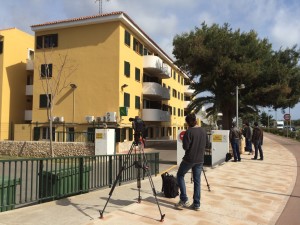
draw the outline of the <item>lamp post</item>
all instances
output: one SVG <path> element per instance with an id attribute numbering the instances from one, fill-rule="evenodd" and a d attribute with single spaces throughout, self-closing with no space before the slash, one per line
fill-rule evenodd
<path id="1" fill-rule="evenodd" d="M 240 86 L 237 85 L 236 88 L 236 125 L 238 129 L 239 127 L 238 118 L 239 120 L 238 113 L 238 90 L 240 89 L 244 89 L 245 87 L 245 85 L 244 84 L 240 84 Z"/>
<path id="2" fill-rule="evenodd" d="M 269 130 L 269 119 L 270 115 L 269 115 L 271 110 L 269 108 L 268 113 L 268 132 Z"/>
<path id="3" fill-rule="evenodd" d="M 72 87 L 73 93 L 73 111 L 72 115 L 73 113 L 72 117 L 72 121 L 74 124 L 75 112 L 75 90 L 77 87 L 77 85 L 72 83 L 70 85 L 71 89 Z"/>

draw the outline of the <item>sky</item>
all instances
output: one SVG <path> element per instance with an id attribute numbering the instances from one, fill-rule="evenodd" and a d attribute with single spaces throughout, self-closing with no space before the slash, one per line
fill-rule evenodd
<path id="1" fill-rule="evenodd" d="M 274 50 L 278 50 L 281 48 L 293 47 L 296 43 L 300 48 L 300 4 L 299 0 L 188 0 L 91 0 L 14 0 L 10 1 L 4 0 L 0 0 L 1 4 L 0 11 L 0 29 L 15 27 L 29 33 L 34 34 L 31 30 L 32 25 L 53 21 L 92 15 L 98 14 L 99 12 L 108 13 L 115 11 L 123 11 L 153 40 L 172 58 L 174 58 L 172 54 L 172 42 L 175 35 L 180 35 L 186 32 L 190 32 L 196 27 L 201 27 L 201 23 L 205 22 L 206 24 L 211 25 L 215 23 L 221 25 L 228 23 L 233 30 L 239 29 L 243 32 L 256 31 L 260 39 L 267 38 L 272 45 Z M 286 110 L 286 113 L 290 112 L 292 119 L 300 119 L 300 102 L 294 108 Z M 280 109 L 276 111 L 267 109 L 261 109 L 279 120 L 283 119 L 283 114 Z"/>

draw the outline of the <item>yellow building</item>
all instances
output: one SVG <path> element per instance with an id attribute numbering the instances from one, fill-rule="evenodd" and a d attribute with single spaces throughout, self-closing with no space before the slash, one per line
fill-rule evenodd
<path id="1" fill-rule="evenodd" d="M 138 116 L 147 124 L 149 139 L 177 139 L 177 129 L 182 129 L 184 125 L 185 93 L 187 89 L 184 83 L 188 77 L 179 68 L 175 66 L 171 58 L 127 15 L 121 12 L 50 22 L 31 26 L 35 34 L 34 82 L 33 95 L 33 103 L 30 126 L 15 128 L 29 130 L 29 136 L 23 136 L 24 132 L 17 132 L 16 139 L 20 140 L 25 139 L 38 140 L 49 139 L 49 123 L 48 118 L 52 120 L 55 134 L 54 141 L 80 141 L 76 133 L 90 132 L 92 134 L 97 127 L 103 127 L 105 122 L 108 127 L 115 128 L 117 133 L 117 142 L 120 143 L 132 140 L 132 125 L 129 119 Z M 53 109 L 51 119 L 47 113 L 47 96 L 51 96 Z M 88 141 L 92 141 L 93 137 L 88 135 Z"/>
<path id="2" fill-rule="evenodd" d="M 26 109 L 32 109 L 31 102 L 32 98 L 25 95 L 26 91 L 26 84 L 32 84 L 33 72 L 27 66 L 27 60 L 33 57 L 34 41 L 34 36 L 33 36 L 15 28 L 9 28 L 11 29 L 0 30 L 0 140 L 4 140 L 13 139 L 13 124 L 18 123 L 24 123 L 24 113 Z"/>

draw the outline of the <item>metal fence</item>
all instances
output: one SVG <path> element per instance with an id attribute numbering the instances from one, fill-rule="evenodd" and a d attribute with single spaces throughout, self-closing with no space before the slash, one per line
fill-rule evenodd
<path id="1" fill-rule="evenodd" d="M 111 186 L 120 172 L 121 176 L 119 180 L 119 184 L 137 179 L 138 170 L 142 171 L 142 179 L 147 176 L 146 171 L 149 171 L 151 175 L 157 175 L 159 172 L 159 152 L 155 153 L 135 154 L 101 155 L 95 156 L 69 157 L 46 158 L 7 160 L 0 160 L 0 212 L 5 211 L 24 206 L 62 198 L 69 196 L 87 192 L 107 186 Z"/>

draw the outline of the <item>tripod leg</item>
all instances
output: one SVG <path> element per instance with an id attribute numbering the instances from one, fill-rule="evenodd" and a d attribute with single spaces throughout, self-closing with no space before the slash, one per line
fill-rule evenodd
<path id="1" fill-rule="evenodd" d="M 118 182 L 119 180 L 120 182 L 121 176 L 124 170 L 129 168 L 133 166 L 134 166 L 134 164 L 126 168 L 125 165 L 127 165 L 128 162 L 131 154 L 134 147 L 134 144 L 136 143 L 133 143 L 125 159 L 125 161 L 118 174 L 116 180 L 115 180 L 111 189 L 109 193 L 109 196 L 106 202 L 102 211 L 100 209 L 99 211 L 100 215 L 100 219 L 104 218 L 103 217 L 104 212 L 109 201 Z"/>
<path id="2" fill-rule="evenodd" d="M 111 189 L 109 193 L 109 196 L 104 207 L 102 211 L 100 209 L 99 211 L 101 220 L 103 218 L 103 214 L 108 203 L 110 199 L 117 184 L 120 178 L 123 171 L 124 171 L 125 167 L 121 167 L 123 168 L 120 170 L 118 175 L 117 176 L 116 180 L 115 180 Z"/>
<path id="3" fill-rule="evenodd" d="M 155 198 L 155 200 L 159 210 L 161 218 L 160 221 L 163 222 L 164 220 L 165 214 L 162 214 L 161 210 L 157 197 L 157 195 L 153 180 L 152 179 L 151 175 L 149 171 L 149 167 L 148 164 L 147 159 L 143 150 L 143 148 L 141 148 L 141 152 L 142 150 L 144 164 L 142 166 L 143 170 L 145 171 L 147 176 L 149 180 L 152 191 Z"/>
<path id="4" fill-rule="evenodd" d="M 207 179 L 204 169 L 202 168 L 203 173 L 207 184 L 208 190 L 208 191 L 212 191 L 210 189 L 210 186 Z"/>

